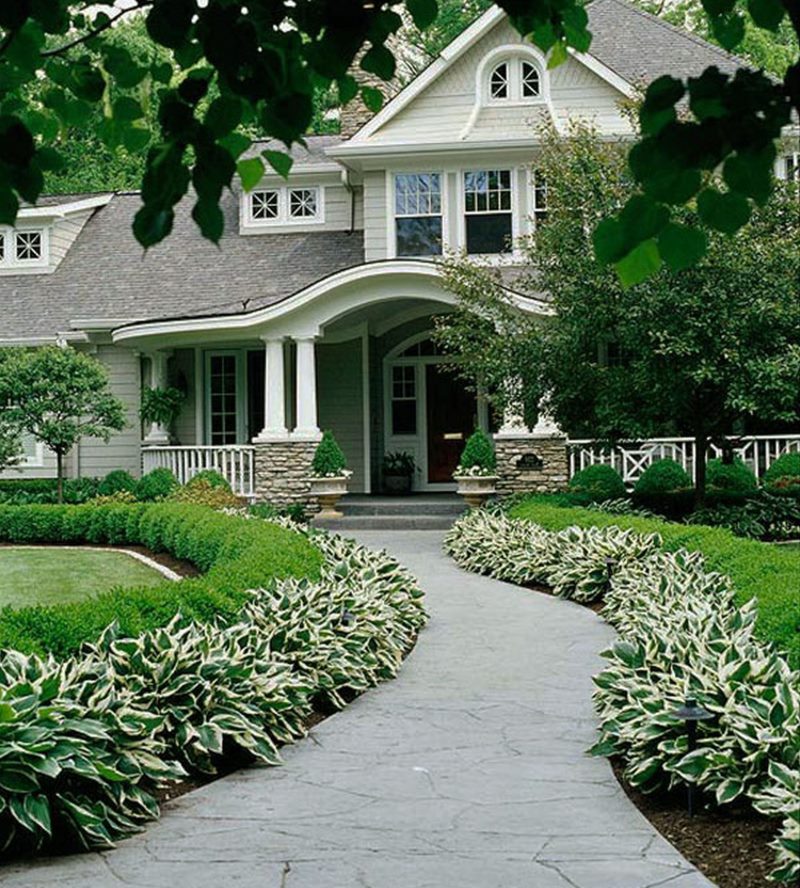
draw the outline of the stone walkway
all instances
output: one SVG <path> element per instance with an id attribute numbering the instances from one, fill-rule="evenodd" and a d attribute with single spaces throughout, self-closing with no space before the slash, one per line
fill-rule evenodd
<path id="1" fill-rule="evenodd" d="M 623 795 L 606 761 L 584 755 L 594 736 L 590 676 L 602 663 L 596 654 L 612 639 L 611 630 L 588 609 L 460 571 L 441 552 L 441 535 L 433 532 L 363 533 L 358 536 L 367 546 L 386 546 L 415 572 L 426 592 L 431 621 L 397 680 L 370 691 L 343 711 L 316 727 L 309 738 L 286 751 L 284 768 L 243 770 L 167 805 L 161 821 L 114 851 L 0 869 L 2 888 L 306 888 L 707 888 L 710 884 L 658 834 Z"/>

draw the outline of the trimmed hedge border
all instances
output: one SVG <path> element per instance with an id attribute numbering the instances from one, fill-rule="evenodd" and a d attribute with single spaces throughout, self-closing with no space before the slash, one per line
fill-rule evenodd
<path id="1" fill-rule="evenodd" d="M 743 605 L 754 597 L 758 599 L 757 636 L 766 641 L 771 641 L 786 652 L 793 668 L 800 668 L 800 637 L 798 633 L 798 598 L 800 594 L 800 550 L 742 538 L 724 529 L 697 525 L 685 525 L 660 520 L 627 515 L 608 514 L 584 508 L 555 505 L 544 497 L 534 496 L 517 501 L 509 510 L 509 516 L 535 522 L 548 530 L 557 531 L 570 527 L 616 527 L 633 530 L 642 534 L 658 533 L 662 540 L 661 549 L 672 552 L 682 549 L 702 553 L 707 567 L 730 577 L 736 592 L 736 604 Z"/>
<path id="2" fill-rule="evenodd" d="M 773 644 L 760 641 L 755 634 L 756 600 L 738 606 L 730 578 L 709 568 L 700 552 L 665 551 L 659 534 L 620 528 L 613 519 L 603 527 L 569 525 L 559 530 L 496 510 L 475 510 L 457 521 L 445 538 L 445 549 L 462 568 L 520 584 L 544 584 L 561 597 L 583 602 L 603 600 L 602 616 L 618 631 L 617 641 L 602 655 L 609 663 L 595 679 L 594 703 L 601 723 L 593 754 L 623 757 L 626 780 L 645 792 L 686 781 L 697 785 L 721 805 L 745 799 L 759 812 L 783 819 L 772 847 L 777 851 L 774 880 L 794 885 L 800 875 L 800 810 L 796 804 L 800 779 L 800 678 Z M 688 750 L 685 727 L 676 710 L 691 695 L 712 715 L 698 726 L 698 748 Z M 551 524 L 563 523 L 551 515 Z"/>
<path id="3" fill-rule="evenodd" d="M 218 616 L 233 618 L 247 599 L 247 589 L 258 588 L 277 578 L 318 578 L 322 560 L 321 554 L 304 535 L 272 523 L 248 521 L 241 517 L 223 514 L 206 507 L 170 503 L 86 505 L 0 506 L 0 542 L 20 543 L 141 545 L 155 553 L 164 552 L 195 565 L 203 576 L 147 587 L 127 587 L 106 592 L 89 599 L 69 604 L 4 609 L 0 611 L 0 648 L 12 648 L 27 653 L 48 654 L 64 657 L 77 653 L 83 643 L 96 640 L 108 624 L 116 621 L 122 634 L 133 635 L 165 625 L 179 612 L 186 618 L 208 621 Z"/>
<path id="4" fill-rule="evenodd" d="M 50 622 L 27 624 L 30 640 L 64 643 L 51 625 L 77 613 L 88 622 L 72 629 L 68 646 L 87 636 L 78 655 L 61 658 L 0 650 L 0 833 L 7 851 L 27 853 L 48 849 L 103 849 L 138 831 L 159 813 L 153 790 L 189 775 L 213 775 L 227 762 L 280 764 L 279 746 L 304 735 L 311 712 L 342 707 L 353 694 L 393 677 L 427 619 L 415 579 L 387 554 L 281 520 L 270 522 L 240 513 L 215 513 L 206 508 L 166 505 L 30 510 L 19 507 L 0 512 L 3 539 L 23 534 L 26 541 L 77 540 L 136 542 L 192 560 L 209 571 L 202 579 L 169 584 L 170 591 L 193 590 L 170 603 L 164 597 L 151 601 L 122 592 L 109 594 L 104 605 L 126 599 L 121 618 L 90 639 L 98 618 L 67 606 L 38 609 Z M 156 625 L 131 636 L 121 627 L 127 625 Z M 301 560 L 312 577 L 298 578 Z M 186 608 L 195 608 L 194 619 L 187 619 Z"/>

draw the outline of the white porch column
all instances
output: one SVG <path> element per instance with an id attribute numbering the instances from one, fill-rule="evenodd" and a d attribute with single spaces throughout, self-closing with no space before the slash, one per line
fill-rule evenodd
<path id="1" fill-rule="evenodd" d="M 167 385 L 167 363 L 172 351 L 159 350 L 148 353 L 150 364 L 150 372 L 149 389 L 164 389 Z M 164 446 L 169 444 L 169 431 L 164 426 L 157 422 L 153 422 L 143 441 L 144 445 L 155 446 Z"/>
<path id="2" fill-rule="evenodd" d="M 315 339 L 311 337 L 296 339 L 296 428 L 291 435 L 296 440 L 313 441 L 321 439 L 321 432 L 318 426 Z"/>
<path id="3" fill-rule="evenodd" d="M 288 435 L 285 412 L 284 352 L 283 339 L 265 339 L 265 426 L 254 440 L 254 443 L 287 439 Z"/>

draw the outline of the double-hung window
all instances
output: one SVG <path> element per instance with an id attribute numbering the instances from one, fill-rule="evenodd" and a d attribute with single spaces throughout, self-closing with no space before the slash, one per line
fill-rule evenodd
<path id="1" fill-rule="evenodd" d="M 532 214 L 535 228 L 547 220 L 547 187 L 546 180 L 543 174 L 538 171 L 534 171 L 532 175 Z"/>
<path id="2" fill-rule="evenodd" d="M 512 249 L 513 226 L 512 219 L 512 175 L 510 170 L 483 170 L 464 172 L 464 202 L 466 245 L 467 253 L 473 255 L 496 254 L 508 252 Z"/>
<path id="3" fill-rule="evenodd" d="M 394 175 L 394 188 L 396 249 L 396 256 L 423 256 L 442 255 L 442 182 L 440 173 L 405 173 Z"/>
<path id="4" fill-rule="evenodd" d="M 783 164 L 783 177 L 786 181 L 793 182 L 800 182 L 800 152 L 788 153 L 782 158 Z"/>

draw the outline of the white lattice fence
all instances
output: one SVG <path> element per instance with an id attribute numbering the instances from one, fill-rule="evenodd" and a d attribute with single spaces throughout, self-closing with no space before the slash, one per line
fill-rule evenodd
<path id="1" fill-rule="evenodd" d="M 692 438 L 678 437 L 674 438 L 655 438 L 640 442 L 626 442 L 606 451 L 591 439 L 569 440 L 570 462 L 570 476 L 590 465 L 599 464 L 609 464 L 620 473 L 627 484 L 633 484 L 650 464 L 662 458 L 675 459 L 694 479 L 696 459 L 694 442 Z M 800 435 L 766 435 L 737 438 L 733 443 L 735 452 L 760 479 L 772 463 L 785 452 L 800 452 Z M 720 449 L 711 444 L 709 458 L 721 455 Z"/>

